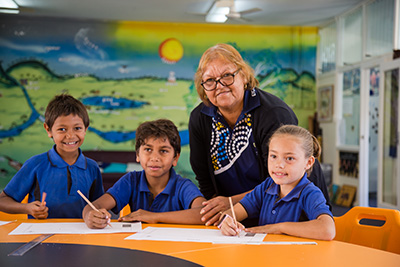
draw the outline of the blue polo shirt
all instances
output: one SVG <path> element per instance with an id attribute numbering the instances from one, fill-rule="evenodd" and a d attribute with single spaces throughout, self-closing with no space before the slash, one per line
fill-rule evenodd
<path id="1" fill-rule="evenodd" d="M 32 202 L 36 200 L 41 201 L 42 193 L 47 192 L 46 205 L 49 209 L 48 213 L 48 218 L 82 218 L 82 210 L 87 204 L 77 192 L 78 189 L 92 201 L 104 194 L 104 190 L 100 170 L 96 162 L 84 156 L 79 148 L 79 157 L 73 165 L 67 164 L 59 155 L 56 151 L 54 145 L 52 149 L 45 153 L 34 156 L 26 161 L 21 168 L 4 189 L 4 193 L 18 202 L 22 201 L 27 194 L 29 194 L 28 202 Z M 34 218 L 30 215 L 29 218 Z"/>
<path id="2" fill-rule="evenodd" d="M 259 98 L 251 97 L 251 91 L 245 91 L 243 109 L 233 129 L 227 123 L 222 115 L 215 106 L 204 106 L 201 112 L 206 115 L 212 117 L 212 127 L 210 148 L 210 152 L 215 178 L 220 195 L 225 196 L 230 196 L 243 193 L 252 189 L 262 182 L 260 174 L 260 167 L 258 161 L 258 154 L 253 135 L 251 111 L 261 105 Z"/>
<path id="3" fill-rule="evenodd" d="M 130 172 L 121 177 L 107 192 L 114 198 L 117 204 L 112 210 L 114 213 L 118 213 L 122 209 L 129 203 L 132 212 L 141 209 L 154 212 L 164 212 L 184 210 L 190 208 L 193 200 L 198 197 L 203 197 L 196 185 L 191 180 L 183 178 L 175 172 L 173 168 L 171 168 L 169 180 L 165 188 L 161 193 L 154 197 L 148 188 L 146 176 L 144 171 L 136 172 L 137 171 Z"/>
<path id="4" fill-rule="evenodd" d="M 267 178 L 264 182 L 259 185 L 251 192 L 244 197 L 240 202 L 247 211 L 249 218 L 254 218 L 259 216 L 259 225 L 273 224 L 283 222 L 298 222 L 303 211 L 309 220 L 313 220 L 322 214 L 332 215 L 328 205 L 326 205 L 326 200 L 320 189 L 307 179 L 307 174 L 305 174 L 296 187 L 288 194 L 284 198 L 279 199 L 280 186 L 274 183 L 273 179 L 271 177 Z"/>

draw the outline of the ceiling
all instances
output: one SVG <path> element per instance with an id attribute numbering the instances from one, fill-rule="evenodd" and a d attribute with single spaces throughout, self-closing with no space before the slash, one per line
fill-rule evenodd
<path id="1" fill-rule="evenodd" d="M 211 7 L 214 2 L 213 0 L 101 0 L 13 0 L 21 6 L 21 15 L 55 17 L 81 19 L 140 21 L 172 22 L 187 23 L 205 23 L 205 14 Z M 258 8 L 262 10 L 241 16 L 247 20 L 228 19 L 227 24 L 268 25 L 288 25 L 311 26 L 322 26 L 331 20 L 336 16 L 346 11 L 355 7 L 366 0 L 241 0 L 236 0 L 235 3 L 237 13 L 249 9 Z"/>

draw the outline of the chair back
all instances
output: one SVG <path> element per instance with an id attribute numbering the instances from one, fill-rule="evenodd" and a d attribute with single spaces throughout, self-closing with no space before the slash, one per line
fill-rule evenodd
<path id="1" fill-rule="evenodd" d="M 129 204 L 127 204 L 120 212 L 119 216 L 120 218 L 125 216 L 131 213 L 131 210 Z"/>
<path id="2" fill-rule="evenodd" d="M 339 217 L 334 217 L 336 228 L 336 235 L 334 240 L 342 241 L 396 253 L 400 255 L 400 211 L 392 209 L 388 209 L 369 207 L 361 207 L 357 206 L 352 208 L 345 214 Z"/>

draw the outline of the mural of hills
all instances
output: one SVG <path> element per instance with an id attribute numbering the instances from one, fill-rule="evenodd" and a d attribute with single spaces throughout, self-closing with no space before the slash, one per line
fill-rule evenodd
<path id="1" fill-rule="evenodd" d="M 90 118 L 90 127 L 82 149 L 87 150 L 118 150 L 122 151 L 133 150 L 134 146 L 135 130 L 139 124 L 147 120 L 153 120 L 159 118 L 168 118 L 174 121 L 180 131 L 183 142 L 182 154 L 177 167 L 177 171 L 187 177 L 193 175 L 190 167 L 187 128 L 190 112 L 199 102 L 193 81 L 177 79 L 173 82 L 157 77 L 144 77 L 132 79 L 100 79 L 90 74 L 61 75 L 52 71 L 46 63 L 36 60 L 27 60 L 15 64 L 4 70 L 0 64 L 0 111 L 2 115 L 0 121 L 0 150 L 7 151 L 7 155 L 0 152 L 0 156 L 5 155 L 21 162 L 34 155 L 47 151 L 52 145 L 52 140 L 48 139 L 43 127 L 43 114 L 48 103 L 55 94 L 68 93 L 79 99 L 87 106 Z M 312 116 L 315 109 L 315 79 L 308 71 L 298 74 L 292 69 L 276 69 L 262 77 L 258 77 L 260 82 L 260 88 L 276 95 L 288 103 L 295 111 L 301 125 L 307 127 L 308 116 Z"/>

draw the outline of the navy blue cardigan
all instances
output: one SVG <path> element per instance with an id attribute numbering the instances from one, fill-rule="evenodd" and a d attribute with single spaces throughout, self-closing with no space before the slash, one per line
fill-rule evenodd
<path id="1" fill-rule="evenodd" d="M 269 176 L 267 166 L 268 149 L 267 144 L 269 139 L 272 134 L 279 126 L 287 124 L 298 124 L 297 118 L 294 112 L 287 104 L 277 97 L 265 91 L 255 88 L 256 93 L 253 97 L 258 97 L 261 105 L 251 111 L 253 127 L 253 134 L 258 152 L 258 158 L 261 177 L 261 182 Z M 214 171 L 212 165 L 209 147 L 211 140 L 211 136 L 212 118 L 201 112 L 205 105 L 201 102 L 191 113 L 189 123 L 190 163 L 198 181 L 200 190 L 206 199 L 209 199 L 219 195 L 219 191 L 215 181 Z M 327 201 L 327 204 L 330 206 L 329 194 L 321 167 L 317 159 L 311 174 L 308 179 L 321 189 Z"/>

